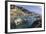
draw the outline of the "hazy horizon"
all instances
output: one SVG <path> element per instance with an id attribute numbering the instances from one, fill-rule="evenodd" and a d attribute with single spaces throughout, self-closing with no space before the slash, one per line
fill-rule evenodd
<path id="1" fill-rule="evenodd" d="M 42 10 L 41 6 L 37 6 L 29 5 L 15 5 L 18 6 L 22 7 L 26 9 L 27 9 L 27 10 L 35 13 L 38 14 L 42 15 Z"/>

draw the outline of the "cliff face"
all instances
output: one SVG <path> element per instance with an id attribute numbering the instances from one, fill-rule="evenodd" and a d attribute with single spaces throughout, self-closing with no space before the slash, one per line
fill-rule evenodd
<path id="1" fill-rule="evenodd" d="M 10 14 L 13 16 L 28 16 L 29 14 L 29 16 L 33 15 L 32 12 L 30 12 L 22 7 L 16 6 L 15 5 L 14 9 L 11 9 Z"/>
<path id="2" fill-rule="evenodd" d="M 40 20 L 40 16 L 32 12 L 30 12 L 24 8 L 22 7 L 19 7 L 19 6 L 14 6 L 15 7 L 11 6 L 11 10 L 10 10 L 10 18 L 11 20 L 10 20 L 11 24 L 13 24 L 14 23 L 14 25 L 11 25 L 11 28 L 31 28 L 32 27 L 32 23 L 34 25 L 33 23 L 34 23 L 34 21 L 38 20 L 39 19 Z M 15 25 L 19 23 L 19 25 Z M 19 19 L 21 19 L 21 21 Z M 40 22 L 40 23 L 42 23 Z M 39 17 L 38 16 L 39 16 Z M 39 22 L 38 22 L 39 23 Z M 36 25 L 36 24 L 35 24 Z M 15 26 L 15 27 L 14 27 Z"/>

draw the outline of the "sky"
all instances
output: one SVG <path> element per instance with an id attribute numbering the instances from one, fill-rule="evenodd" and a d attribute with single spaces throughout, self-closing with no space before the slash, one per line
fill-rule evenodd
<path id="1" fill-rule="evenodd" d="M 42 15 L 42 10 L 41 6 L 37 6 L 31 5 L 16 5 L 22 7 L 26 9 L 31 12 L 35 12 L 34 13 Z"/>

